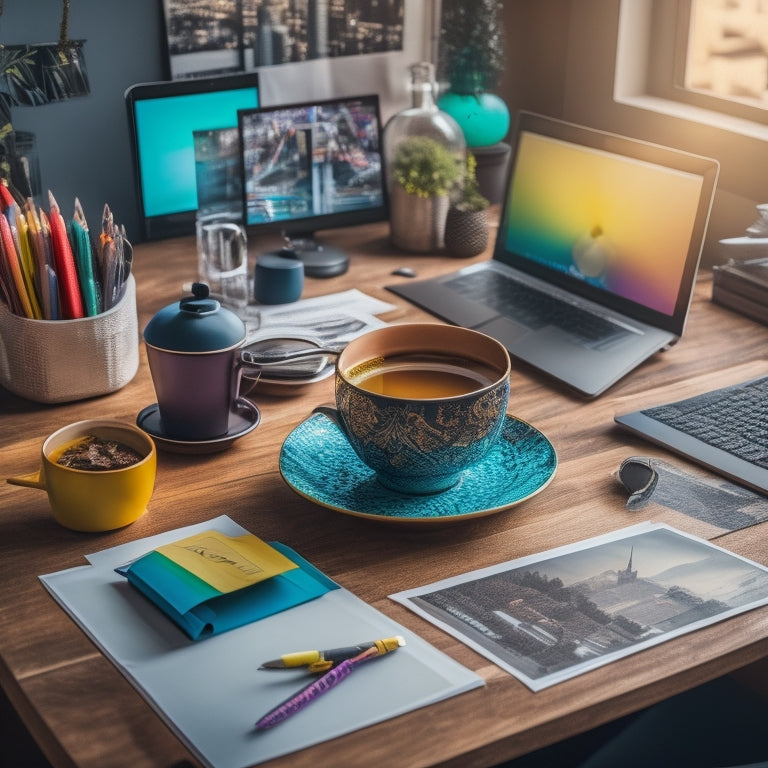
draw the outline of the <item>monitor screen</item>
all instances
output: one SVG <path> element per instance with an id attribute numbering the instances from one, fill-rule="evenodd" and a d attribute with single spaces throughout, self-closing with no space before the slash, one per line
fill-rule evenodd
<path id="1" fill-rule="evenodd" d="M 238 127 L 194 131 L 195 171 L 198 209 L 205 212 L 240 211 L 242 204 L 241 154 Z"/>
<path id="2" fill-rule="evenodd" d="M 378 96 L 368 95 L 241 111 L 238 116 L 242 153 L 243 207 L 246 224 L 250 232 L 266 229 L 281 231 L 289 238 L 311 238 L 315 231 L 383 220 L 388 217 L 386 193 L 383 175 L 382 136 Z"/>
<path id="3" fill-rule="evenodd" d="M 255 108 L 259 105 L 258 72 L 218 77 L 139 84 L 129 88 L 125 94 L 132 136 L 140 217 L 142 221 L 144 239 L 156 239 L 194 233 L 194 219 L 198 206 L 194 132 L 237 127 L 238 110 Z"/>

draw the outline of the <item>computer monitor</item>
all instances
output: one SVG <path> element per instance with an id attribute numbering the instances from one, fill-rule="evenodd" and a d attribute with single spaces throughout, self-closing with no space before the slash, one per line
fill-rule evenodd
<path id="1" fill-rule="evenodd" d="M 194 135 L 198 131 L 238 127 L 238 110 L 256 108 L 259 104 L 259 81 L 257 71 L 242 74 L 138 84 L 130 87 L 125 94 L 131 132 L 138 199 L 143 239 L 152 240 L 194 233 L 195 216 L 198 206 Z"/>
<path id="2" fill-rule="evenodd" d="M 315 266 L 319 271 L 343 255 L 333 245 L 318 243 L 314 238 L 316 231 L 384 220 L 389 217 L 383 169 L 382 134 L 378 95 L 365 95 L 238 111 L 238 121 L 242 151 L 243 209 L 245 222 L 250 234 L 279 231 L 294 243 L 296 254 L 312 272 Z"/>

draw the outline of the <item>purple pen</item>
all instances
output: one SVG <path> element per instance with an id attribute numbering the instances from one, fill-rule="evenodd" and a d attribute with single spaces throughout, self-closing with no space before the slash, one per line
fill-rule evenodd
<path id="1" fill-rule="evenodd" d="M 342 662 L 286 700 L 259 719 L 255 725 L 255 730 L 264 730 L 275 726 L 301 710 L 337 685 L 348 676 L 359 666 L 372 659 L 388 653 L 390 649 L 374 645 L 358 655 Z M 397 637 L 398 643 L 393 650 L 406 644 L 402 637 Z"/>

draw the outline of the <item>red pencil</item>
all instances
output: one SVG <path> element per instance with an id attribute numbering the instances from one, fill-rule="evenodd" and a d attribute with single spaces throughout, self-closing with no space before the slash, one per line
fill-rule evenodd
<path id="1" fill-rule="evenodd" d="M 12 205 L 16 202 L 15 201 L 10 191 L 5 183 L 0 182 L 0 208 L 4 211 L 8 209 Z"/>
<path id="2" fill-rule="evenodd" d="M 62 319 L 69 319 L 81 318 L 85 316 L 85 312 L 78 281 L 74 258 L 66 231 L 66 226 L 55 199 L 49 190 L 49 201 L 50 205 L 49 222 L 52 248 L 58 283 Z"/>

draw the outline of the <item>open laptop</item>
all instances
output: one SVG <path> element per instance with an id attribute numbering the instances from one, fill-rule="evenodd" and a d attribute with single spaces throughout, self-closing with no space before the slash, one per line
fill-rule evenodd
<path id="1" fill-rule="evenodd" d="M 393 291 L 445 320 L 483 332 L 501 341 L 510 353 L 589 397 L 598 395 L 653 354 L 674 344 L 683 333 L 719 170 L 715 160 L 529 113 L 520 113 L 493 259 L 436 278 L 387 286 Z"/>

